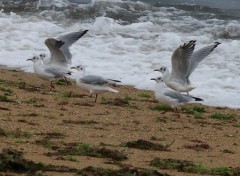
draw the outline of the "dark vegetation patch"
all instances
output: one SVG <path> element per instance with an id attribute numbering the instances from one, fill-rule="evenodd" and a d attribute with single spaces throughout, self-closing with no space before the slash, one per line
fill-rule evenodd
<path id="1" fill-rule="evenodd" d="M 0 107 L 0 110 L 3 110 L 10 111 L 10 109 L 5 107 Z"/>
<path id="2" fill-rule="evenodd" d="M 0 102 L 17 102 L 11 99 L 9 99 L 7 95 L 0 95 Z"/>
<path id="3" fill-rule="evenodd" d="M 18 128 L 16 130 L 8 132 L 4 131 L 1 127 L 0 130 L 0 136 L 4 136 L 16 138 L 31 138 L 33 134 L 30 132 L 25 132 Z"/>
<path id="4" fill-rule="evenodd" d="M 59 86 L 63 85 L 67 85 L 66 81 L 64 79 L 60 79 L 55 82 L 56 85 L 61 85 Z"/>
<path id="5" fill-rule="evenodd" d="M 35 98 L 31 98 L 29 99 L 24 101 L 24 103 L 29 104 L 36 104 L 38 101 L 39 100 Z"/>
<path id="6" fill-rule="evenodd" d="M 83 120 L 85 121 L 81 120 L 78 121 L 74 120 L 62 120 L 63 123 L 68 124 L 73 124 L 88 125 L 96 124 L 100 123 L 93 120 Z"/>
<path id="7" fill-rule="evenodd" d="M 65 138 L 66 135 L 60 132 L 52 132 L 44 134 L 47 135 L 43 138 L 46 139 L 61 139 Z"/>
<path id="8" fill-rule="evenodd" d="M 227 149 L 222 150 L 223 153 L 233 154 L 235 154 L 235 152 L 231 150 Z"/>
<path id="9" fill-rule="evenodd" d="M 151 98 L 151 95 L 147 93 L 141 93 L 137 95 L 140 97 L 147 98 Z"/>
<path id="10" fill-rule="evenodd" d="M 68 103 L 68 101 L 61 101 L 56 104 L 60 105 L 67 105 Z"/>
<path id="11" fill-rule="evenodd" d="M 167 145 L 157 144 L 159 143 L 154 143 L 144 140 L 140 139 L 136 141 L 131 141 L 122 143 L 121 146 L 124 147 L 134 148 L 138 149 L 149 150 L 166 151 L 170 151 L 170 149 L 168 149 L 175 141 L 175 140 L 171 143 Z"/>
<path id="12" fill-rule="evenodd" d="M 1 154 L 0 152 L 0 172 L 4 172 L 23 173 L 30 175 L 38 175 L 38 173 L 41 173 L 49 171 L 49 172 L 76 173 L 77 175 L 86 176 L 137 176 L 168 176 L 168 175 L 157 172 L 159 171 L 132 167 L 127 166 L 123 166 L 119 169 L 107 169 L 92 167 L 92 166 L 81 169 L 76 169 L 63 166 L 57 166 L 50 164 L 46 164 L 41 162 L 37 163 L 34 162 L 26 159 L 23 157 L 23 153 L 16 150 L 10 149 L 3 149 Z"/>
<path id="13" fill-rule="evenodd" d="M 239 118 L 239 116 L 238 115 L 230 114 L 224 114 L 216 112 L 212 114 L 211 113 L 210 118 L 212 118 L 220 120 L 229 120 L 237 118 Z"/>
<path id="14" fill-rule="evenodd" d="M 108 149 L 104 147 L 94 147 L 89 144 L 77 143 L 67 143 L 57 149 L 55 153 L 49 153 L 46 155 L 50 156 L 54 155 L 59 156 L 65 156 L 70 155 L 75 156 L 87 156 L 101 158 L 109 158 L 118 161 L 122 161 L 127 159 L 127 155 L 117 150 L 114 150 Z"/>
<path id="15" fill-rule="evenodd" d="M 202 151 L 210 149 L 210 146 L 209 145 L 204 143 L 199 143 L 201 144 L 188 145 L 184 145 L 184 148 L 193 150 L 198 151 Z"/>
<path id="16" fill-rule="evenodd" d="M 37 117 L 38 115 L 39 114 L 32 112 L 28 112 L 30 113 L 19 114 L 20 116 L 29 117 Z"/>
<path id="17" fill-rule="evenodd" d="M 94 107 L 94 104 L 92 104 L 85 102 L 77 102 L 73 104 L 76 105 L 89 107 Z"/>
<path id="18" fill-rule="evenodd" d="M 30 138 L 34 135 L 30 132 L 25 132 L 18 128 L 16 130 L 8 132 L 5 132 L 5 135 L 9 137 L 18 138 Z"/>
<path id="19" fill-rule="evenodd" d="M 19 80 L 21 81 L 17 82 L 17 84 L 18 88 L 29 92 L 37 92 L 41 89 L 44 89 L 46 86 L 42 84 L 43 85 L 35 85 L 27 84 L 26 82 Z"/>
<path id="20" fill-rule="evenodd" d="M 0 92 L 1 90 L 4 94 L 4 95 L 8 96 L 12 95 L 13 91 L 11 89 L 3 87 L 0 87 Z"/>
<path id="21" fill-rule="evenodd" d="M 98 168 L 90 166 L 90 167 L 85 168 L 80 171 L 79 171 L 77 175 L 86 176 L 169 176 L 168 174 L 164 174 L 157 172 L 159 171 L 153 170 L 149 170 L 140 168 L 130 167 L 123 167 L 119 169 L 108 169 Z"/>
<path id="22" fill-rule="evenodd" d="M 39 145 L 49 149 L 56 150 L 60 148 L 60 144 L 57 142 L 53 142 L 50 140 L 45 138 L 41 140 L 36 140 L 35 143 L 37 145 Z"/>
<path id="23" fill-rule="evenodd" d="M 114 98 L 116 99 L 111 99 L 102 101 L 102 104 L 105 104 L 117 106 L 125 107 L 129 105 L 129 101 L 125 99 L 119 98 Z"/>
<path id="24" fill-rule="evenodd" d="M 7 172 L 26 173 L 33 175 L 38 171 L 45 171 L 64 172 L 76 172 L 79 170 L 70 168 L 63 166 L 56 166 L 49 164 L 41 163 L 37 163 L 28 160 L 23 157 L 23 153 L 13 149 L 6 148 L 2 150 L 2 153 L 0 153 L 0 172 Z"/>
<path id="25" fill-rule="evenodd" d="M 149 107 L 149 109 L 159 111 L 166 111 L 173 110 L 170 106 L 164 105 L 155 105 L 157 106 L 153 106 Z"/>
<path id="26" fill-rule="evenodd" d="M 25 123 L 29 125 L 35 126 L 40 124 L 38 124 L 33 122 L 28 122 L 27 120 L 23 119 L 19 119 L 18 122 Z"/>
<path id="27" fill-rule="evenodd" d="M 205 166 L 199 164 L 195 164 L 191 161 L 181 160 L 169 159 L 165 159 L 155 158 L 151 161 L 150 165 L 157 167 L 160 169 L 177 170 L 178 172 L 182 172 L 198 174 L 214 175 L 225 176 L 239 176 L 240 172 L 240 168 L 235 168 L 221 167 L 209 168 Z"/>
<path id="28" fill-rule="evenodd" d="M 4 129 L 0 128 L 0 136 L 7 136 L 7 134 Z"/>
<path id="29" fill-rule="evenodd" d="M 204 107 L 199 107 L 195 106 L 191 108 L 183 107 L 181 109 L 184 113 L 191 114 L 193 114 L 197 112 L 198 113 L 205 113 L 206 112 Z"/>
<path id="30" fill-rule="evenodd" d="M 203 113 L 204 113 L 206 112 L 204 107 L 199 107 L 195 106 L 191 108 L 186 107 L 182 107 L 181 109 L 183 113 L 184 111 L 184 113 L 193 115 L 194 118 L 198 119 L 202 119 L 203 117 Z"/>

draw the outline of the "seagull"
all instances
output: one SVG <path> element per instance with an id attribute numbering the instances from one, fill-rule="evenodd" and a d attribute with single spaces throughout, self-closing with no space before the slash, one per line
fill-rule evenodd
<path id="1" fill-rule="evenodd" d="M 179 110 L 178 112 L 177 106 L 185 104 L 190 102 L 197 101 L 203 101 L 203 99 L 180 93 L 177 91 L 171 89 L 164 85 L 164 81 L 162 77 L 159 77 L 150 79 L 156 81 L 156 86 L 154 90 L 155 94 L 155 99 L 159 102 L 163 104 L 168 105 L 175 109 L 178 115 L 178 117 L 180 117 Z"/>
<path id="2" fill-rule="evenodd" d="M 67 75 L 71 75 L 71 71 L 70 73 L 68 70 L 61 67 L 56 66 L 52 65 L 48 65 L 44 64 L 42 60 L 37 56 L 35 56 L 27 60 L 27 61 L 31 61 L 35 64 L 33 64 L 34 73 L 40 78 L 44 80 L 48 80 L 50 81 L 50 85 L 49 87 L 51 91 L 52 89 L 53 87 L 54 89 L 53 81 L 59 78 L 65 77 Z"/>
<path id="3" fill-rule="evenodd" d="M 70 74 L 71 71 L 68 68 L 69 64 L 71 64 L 72 55 L 70 51 L 69 47 L 88 32 L 88 30 L 81 30 L 83 31 L 74 32 L 70 33 L 60 36 L 56 39 L 52 38 L 48 38 L 45 40 L 45 44 L 48 48 L 50 52 L 50 58 L 47 58 L 46 54 L 44 53 L 39 54 L 39 56 L 35 56 L 30 59 L 26 59 L 34 62 L 34 71 L 36 75 L 42 79 L 46 79 L 51 80 L 50 89 L 54 88 L 53 83 L 53 78 L 51 77 L 58 78 L 64 78 L 65 82 L 69 84 L 66 78 L 65 73 Z M 47 69 L 47 74 L 46 72 Z M 61 74 L 58 73 L 60 72 Z M 62 75 L 64 76 L 59 76 Z"/>
<path id="4" fill-rule="evenodd" d="M 191 85 L 189 78 L 192 73 L 196 68 L 201 61 L 205 58 L 220 44 L 219 42 L 215 42 L 214 44 L 204 47 L 194 52 L 195 44 L 196 40 L 192 40 L 187 43 L 185 43 L 176 49 L 173 53 L 171 59 L 172 65 L 172 69 L 171 74 L 169 71 L 167 67 L 161 67 L 160 69 L 156 69 L 153 71 L 158 71 L 162 73 L 163 79 L 166 85 L 174 90 L 181 92 L 188 92 L 196 88 Z"/>
<path id="5" fill-rule="evenodd" d="M 118 93 L 118 90 L 112 89 L 111 87 L 107 86 L 108 83 L 112 84 L 117 82 L 121 82 L 121 81 L 109 79 L 106 79 L 102 77 L 95 75 L 85 75 L 85 66 L 81 65 L 75 67 L 71 67 L 71 69 L 75 69 L 79 71 L 79 73 L 81 73 L 80 77 L 76 79 L 76 84 L 83 89 L 87 90 L 90 92 L 90 96 L 92 96 L 92 94 L 96 94 L 95 101 L 96 103 L 98 95 L 98 94 L 103 93 L 107 91 L 115 93 Z"/>
<path id="6" fill-rule="evenodd" d="M 81 31 L 69 33 L 58 37 L 59 38 L 53 39 L 55 38 L 49 38 L 45 40 L 45 44 L 48 48 L 50 52 L 50 58 L 46 58 L 46 54 L 42 53 L 38 56 L 43 60 L 44 64 L 48 64 L 61 66 L 67 68 L 71 63 L 72 55 L 70 51 L 69 47 L 71 47 L 73 43 L 74 43 L 88 32 L 88 30 L 81 30 Z"/>

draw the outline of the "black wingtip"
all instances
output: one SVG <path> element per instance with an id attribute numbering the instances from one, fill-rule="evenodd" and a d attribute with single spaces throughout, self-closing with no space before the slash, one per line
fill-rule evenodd
<path id="1" fill-rule="evenodd" d="M 222 43 L 219 42 L 215 42 L 214 45 L 215 43 L 215 47 L 216 47 Z"/>
<path id="2" fill-rule="evenodd" d="M 191 97 L 195 99 L 195 101 L 203 101 L 203 99 L 196 97 Z"/>
<path id="3" fill-rule="evenodd" d="M 194 50 L 196 43 L 195 45 L 196 40 L 191 40 L 187 43 L 185 43 L 179 47 L 182 48 L 192 48 L 190 49 Z"/>
<path id="4" fill-rule="evenodd" d="M 80 38 L 81 37 L 83 36 L 90 30 L 84 30 L 81 34 Z"/>
<path id="5" fill-rule="evenodd" d="M 71 72 L 67 72 L 66 74 L 71 75 L 72 73 Z"/>
<path id="6" fill-rule="evenodd" d="M 217 46 L 221 44 L 220 42 L 214 42 L 214 46 L 211 51 L 212 52 Z"/>
<path id="7" fill-rule="evenodd" d="M 122 82 L 118 80 L 109 79 L 108 80 L 115 82 Z"/>
<path id="8" fill-rule="evenodd" d="M 55 45 L 58 49 L 59 48 L 65 43 L 62 41 L 56 41 Z"/>

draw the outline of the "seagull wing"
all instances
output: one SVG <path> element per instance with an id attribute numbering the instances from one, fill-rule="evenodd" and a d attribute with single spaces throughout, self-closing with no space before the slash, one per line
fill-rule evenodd
<path id="1" fill-rule="evenodd" d="M 190 66 L 190 58 L 192 54 L 195 47 L 195 40 L 192 40 L 191 42 L 185 43 L 176 49 L 173 53 L 171 58 L 172 66 L 172 70 L 171 75 L 172 73 L 172 78 L 170 78 L 178 81 L 182 81 L 181 80 L 185 81 L 189 72 Z"/>
<path id="2" fill-rule="evenodd" d="M 71 61 L 72 55 L 70 51 L 69 47 L 74 43 L 88 32 L 88 30 L 84 30 L 82 31 L 74 32 L 63 35 L 57 38 L 57 40 L 59 40 L 65 43 L 60 47 L 60 49 L 63 53 L 65 56 L 67 60 L 68 64 L 71 64 Z"/>
<path id="3" fill-rule="evenodd" d="M 45 40 L 45 44 L 48 48 L 49 49 L 51 54 L 50 58 L 50 62 L 49 60 L 48 64 L 55 65 L 63 66 L 67 66 L 67 64 L 68 64 L 65 56 L 61 50 L 60 49 L 63 44 L 64 46 L 64 42 L 62 41 L 57 40 L 53 38 L 49 38 Z"/>
<path id="4" fill-rule="evenodd" d="M 173 99 L 179 103 L 186 103 L 190 101 L 194 100 L 191 96 L 179 93 L 180 92 L 172 91 L 168 91 L 164 93 L 164 95 L 170 97 L 172 99 Z"/>
<path id="5" fill-rule="evenodd" d="M 99 85 L 103 85 L 108 83 L 109 81 L 99 76 L 93 75 L 89 75 L 85 76 L 81 78 L 80 77 L 81 82 L 88 84 Z"/>
<path id="6" fill-rule="evenodd" d="M 64 76 L 70 73 L 65 70 L 59 69 L 61 68 L 53 67 L 46 67 L 45 70 L 46 73 L 50 74 L 55 78 L 59 78 Z"/>
<path id="7" fill-rule="evenodd" d="M 189 77 L 191 74 L 196 68 L 201 61 L 206 57 L 221 43 L 218 42 L 216 42 L 213 44 L 200 49 L 193 53 L 190 59 L 191 63 L 190 62 L 190 67 L 189 72 L 187 77 Z"/>

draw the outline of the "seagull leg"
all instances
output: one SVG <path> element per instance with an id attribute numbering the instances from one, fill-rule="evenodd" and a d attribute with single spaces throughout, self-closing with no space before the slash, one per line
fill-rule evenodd
<path id="1" fill-rule="evenodd" d="M 180 115 L 178 110 L 176 106 L 175 109 L 178 115 L 178 118 L 180 118 Z"/>
<path id="2" fill-rule="evenodd" d="M 64 75 L 64 78 L 66 85 L 71 85 L 71 84 Z"/>
<path id="3" fill-rule="evenodd" d="M 97 100 L 98 94 L 96 94 L 95 101 L 96 104 Z"/>
<path id="4" fill-rule="evenodd" d="M 53 84 L 53 80 L 52 82 L 51 80 L 49 88 L 50 92 L 53 88 L 55 88 Z"/>

